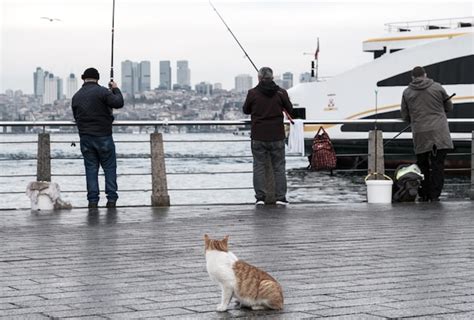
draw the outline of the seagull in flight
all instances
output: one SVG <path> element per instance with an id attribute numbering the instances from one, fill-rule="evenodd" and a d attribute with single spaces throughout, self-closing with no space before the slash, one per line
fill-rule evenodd
<path id="1" fill-rule="evenodd" d="M 45 17 L 41 17 L 41 19 L 45 19 L 51 21 L 49 22 L 58 21 L 62 21 L 60 19 L 56 18 Z"/>

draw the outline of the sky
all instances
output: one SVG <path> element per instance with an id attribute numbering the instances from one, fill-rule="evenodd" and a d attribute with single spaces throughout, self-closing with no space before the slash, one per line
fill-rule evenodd
<path id="1" fill-rule="evenodd" d="M 403 0 L 353 1 L 227 0 L 214 0 L 213 3 L 256 65 L 272 67 L 276 75 L 292 71 L 296 80 L 301 73 L 310 71 L 311 56 L 303 53 L 314 53 L 318 36 L 320 45 L 319 60 L 319 76 L 332 76 L 372 60 L 372 54 L 362 52 L 362 42 L 367 39 L 377 37 L 386 33 L 384 24 L 392 22 L 474 16 L 474 1 Z M 0 92 L 10 89 L 33 93 L 33 73 L 38 66 L 64 79 L 72 72 L 79 78 L 85 68 L 96 67 L 101 75 L 100 84 L 106 85 L 110 68 L 111 49 L 112 0 L 0 0 Z M 172 82 L 176 82 L 176 60 L 189 60 L 192 85 L 202 81 L 222 83 L 225 89 L 233 89 L 234 77 L 239 74 L 251 74 L 256 79 L 256 72 L 210 5 L 208 0 L 115 0 L 115 33 L 114 60 L 115 78 L 120 87 L 120 62 L 126 60 L 138 61 L 147 60 L 151 62 L 151 83 L 153 89 L 159 85 L 159 60 L 172 60 Z M 40 17 L 58 18 L 62 21 L 51 22 Z"/>

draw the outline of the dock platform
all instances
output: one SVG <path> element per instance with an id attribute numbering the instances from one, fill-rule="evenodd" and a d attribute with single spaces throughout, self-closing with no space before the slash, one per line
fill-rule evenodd
<path id="1" fill-rule="evenodd" d="M 0 319 L 218 319 L 241 318 L 248 319 L 391 319 L 406 318 L 429 319 L 474 319 L 474 202 L 454 202 L 378 205 L 363 203 L 331 204 L 301 204 L 280 208 L 269 206 L 259 208 L 249 205 L 219 206 L 178 206 L 167 208 L 133 207 L 94 210 L 80 209 L 38 213 L 22 210 L 0 211 Z M 229 246 L 236 256 L 267 271 L 282 284 L 285 300 L 284 311 L 254 311 L 236 308 L 232 301 L 228 312 L 221 313 L 214 311 L 220 300 L 220 288 L 209 279 L 205 265 L 203 236 L 206 232 L 214 238 L 230 235 Z"/>

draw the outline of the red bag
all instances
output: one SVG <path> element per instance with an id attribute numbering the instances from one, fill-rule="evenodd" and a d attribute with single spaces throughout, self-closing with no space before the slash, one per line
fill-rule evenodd
<path id="1" fill-rule="evenodd" d="M 329 136 L 326 132 L 322 126 L 318 130 L 313 140 L 312 148 L 312 152 L 309 169 L 314 170 L 331 170 L 336 168 L 336 162 L 337 160 L 335 151 Z M 321 130 L 323 132 L 320 134 Z"/>

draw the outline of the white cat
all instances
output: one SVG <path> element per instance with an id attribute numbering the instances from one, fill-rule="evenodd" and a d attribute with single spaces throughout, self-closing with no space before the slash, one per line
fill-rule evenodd
<path id="1" fill-rule="evenodd" d="M 267 273 L 245 262 L 238 259 L 232 252 L 228 251 L 228 235 L 222 240 L 212 240 L 206 234 L 204 237 L 205 241 L 206 265 L 210 278 L 221 286 L 222 292 L 221 302 L 217 307 L 217 311 L 226 311 L 229 303 L 234 294 L 241 306 L 249 307 L 253 310 L 260 310 L 266 308 L 280 310 L 283 308 L 283 296 L 282 289 L 279 283 Z"/>

